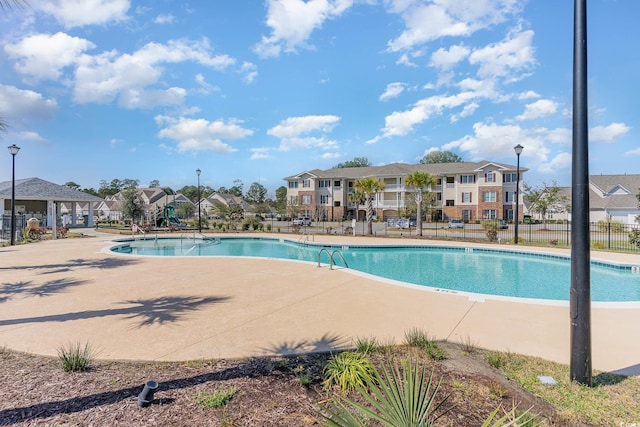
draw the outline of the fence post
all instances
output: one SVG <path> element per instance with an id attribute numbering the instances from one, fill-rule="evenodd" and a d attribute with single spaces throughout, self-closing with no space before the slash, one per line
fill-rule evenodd
<path id="1" fill-rule="evenodd" d="M 608 226 L 607 243 L 608 243 L 607 245 L 608 249 L 611 249 L 611 222 L 609 221 L 607 222 Z"/>

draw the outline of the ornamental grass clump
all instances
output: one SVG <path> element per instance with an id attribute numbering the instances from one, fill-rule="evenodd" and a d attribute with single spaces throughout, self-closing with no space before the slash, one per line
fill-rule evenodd
<path id="1" fill-rule="evenodd" d="M 322 417 L 324 426 L 340 427 L 369 425 L 369 420 L 374 420 L 384 426 L 391 427 L 399 426 L 408 427 L 429 427 L 435 425 L 436 420 L 450 410 L 443 407 L 449 396 L 445 396 L 440 400 L 436 399 L 440 386 L 440 382 L 434 383 L 432 371 L 428 376 L 426 366 L 419 367 L 417 362 L 406 360 L 399 364 L 391 362 L 382 364 L 380 369 L 374 368 L 373 375 L 368 377 L 364 386 L 359 386 L 355 389 L 366 404 L 351 399 L 344 395 L 337 395 L 332 398 L 323 409 Z"/>
<path id="2" fill-rule="evenodd" d="M 66 345 L 64 345 L 58 349 L 58 357 L 65 372 L 70 372 L 83 371 L 87 370 L 95 358 L 95 351 L 88 341 L 83 347 L 79 342 Z"/>
<path id="3" fill-rule="evenodd" d="M 359 388 L 363 388 L 370 382 L 375 370 L 372 363 L 369 358 L 364 355 L 359 353 L 346 351 L 338 354 L 328 361 L 323 371 L 325 389 L 329 389 L 335 385 L 338 385 L 343 393 Z"/>

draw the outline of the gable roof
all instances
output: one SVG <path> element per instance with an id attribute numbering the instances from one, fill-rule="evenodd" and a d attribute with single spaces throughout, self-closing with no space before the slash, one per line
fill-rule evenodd
<path id="1" fill-rule="evenodd" d="M 74 202 L 100 202 L 104 199 L 68 187 L 50 182 L 35 177 L 25 179 L 15 180 L 15 195 L 16 199 L 25 200 L 44 200 Z M 0 182 L 0 198 L 11 199 L 12 182 L 10 181 Z"/>
<path id="2" fill-rule="evenodd" d="M 390 176 L 404 176 L 416 171 L 428 172 L 432 175 L 437 176 L 460 174 L 466 173 L 473 174 L 478 172 L 488 166 L 492 166 L 501 170 L 511 170 L 516 171 L 516 166 L 507 164 L 483 160 L 478 162 L 463 162 L 420 164 L 392 163 L 380 166 L 341 168 L 334 168 L 326 170 L 314 169 L 283 178 L 288 181 L 299 179 L 306 174 L 318 178 L 334 178 L 357 179 L 373 176 L 381 177 Z M 520 167 L 521 174 L 529 170 L 528 168 Z"/>

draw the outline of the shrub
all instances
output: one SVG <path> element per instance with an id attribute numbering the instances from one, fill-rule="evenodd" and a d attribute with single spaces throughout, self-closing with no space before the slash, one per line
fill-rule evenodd
<path id="1" fill-rule="evenodd" d="M 495 229 L 487 229 L 486 233 L 487 239 L 491 242 L 497 241 L 497 230 Z"/>
<path id="2" fill-rule="evenodd" d="M 401 364 L 402 368 L 391 362 L 383 363 L 380 370 L 374 368 L 373 375 L 366 380 L 366 387 L 357 387 L 358 394 L 368 403 L 368 406 L 350 399 L 345 396 L 334 396 L 323 409 L 323 425 L 334 426 L 362 426 L 370 424 L 368 420 L 372 419 L 385 426 L 419 426 L 428 427 L 434 425 L 438 418 L 448 411 L 440 409 L 450 395 L 437 402 L 436 398 L 440 387 L 440 382 L 434 383 L 433 378 L 433 370 L 427 378 L 425 365 L 421 369 L 417 363 L 406 360 Z"/>
<path id="3" fill-rule="evenodd" d="M 376 338 L 357 338 L 356 343 L 357 352 L 365 354 L 374 352 L 379 349 L 379 345 Z"/>
<path id="4" fill-rule="evenodd" d="M 557 239 L 553 239 L 549 241 L 549 244 L 552 246 L 556 246 L 558 245 L 558 241 Z"/>
<path id="5" fill-rule="evenodd" d="M 203 408 L 216 408 L 225 405 L 232 399 L 236 392 L 235 388 L 232 387 L 219 390 L 212 392 L 199 392 L 196 396 L 196 403 L 198 407 Z"/>
<path id="6" fill-rule="evenodd" d="M 358 353 L 346 351 L 338 354 L 329 361 L 324 368 L 323 372 L 324 378 L 324 387 L 328 389 L 338 384 L 343 393 L 359 388 L 364 388 L 374 375 L 374 368 L 370 360 L 364 355 Z"/>
<path id="7" fill-rule="evenodd" d="M 609 231 L 619 233 L 624 231 L 624 224 L 618 221 L 608 221 L 600 220 L 597 224 L 598 231 L 602 231 L 604 232 Z"/>
<path id="8" fill-rule="evenodd" d="M 634 245 L 640 249 L 640 229 L 634 229 L 630 232 L 629 236 L 629 240 L 630 244 Z"/>
<path id="9" fill-rule="evenodd" d="M 492 352 L 487 353 L 486 357 L 489 364 L 493 367 L 497 369 L 499 369 L 506 365 L 507 360 L 506 355 L 503 353 L 495 351 L 490 351 Z"/>
<path id="10" fill-rule="evenodd" d="M 64 345 L 58 349 L 58 357 L 62 364 L 63 369 L 65 372 L 84 371 L 88 369 L 95 357 L 95 352 L 91 345 L 87 342 L 84 347 L 79 343 Z"/>

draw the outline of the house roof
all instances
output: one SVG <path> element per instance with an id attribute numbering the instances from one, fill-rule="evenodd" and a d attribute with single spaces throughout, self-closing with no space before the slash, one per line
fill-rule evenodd
<path id="1" fill-rule="evenodd" d="M 305 175 L 309 175 L 316 178 L 325 178 L 330 179 L 335 178 L 358 179 L 373 176 L 381 177 L 390 176 L 404 176 L 416 171 L 428 172 L 432 175 L 437 176 L 466 173 L 473 174 L 490 166 L 504 170 L 511 170 L 516 171 L 516 166 L 512 165 L 483 160 L 478 162 L 464 162 L 420 164 L 393 163 L 379 166 L 341 168 L 334 168 L 326 170 L 314 169 L 284 178 L 289 181 L 299 179 Z M 528 168 L 521 167 L 519 171 L 524 172 L 528 171 Z"/>
<path id="2" fill-rule="evenodd" d="M 15 195 L 16 199 L 25 200 L 44 200 L 74 202 L 100 202 L 104 199 L 68 187 L 50 182 L 35 177 L 25 179 L 15 180 Z M 12 185 L 11 181 L 0 182 L 0 198 L 7 199 L 11 199 Z"/>

